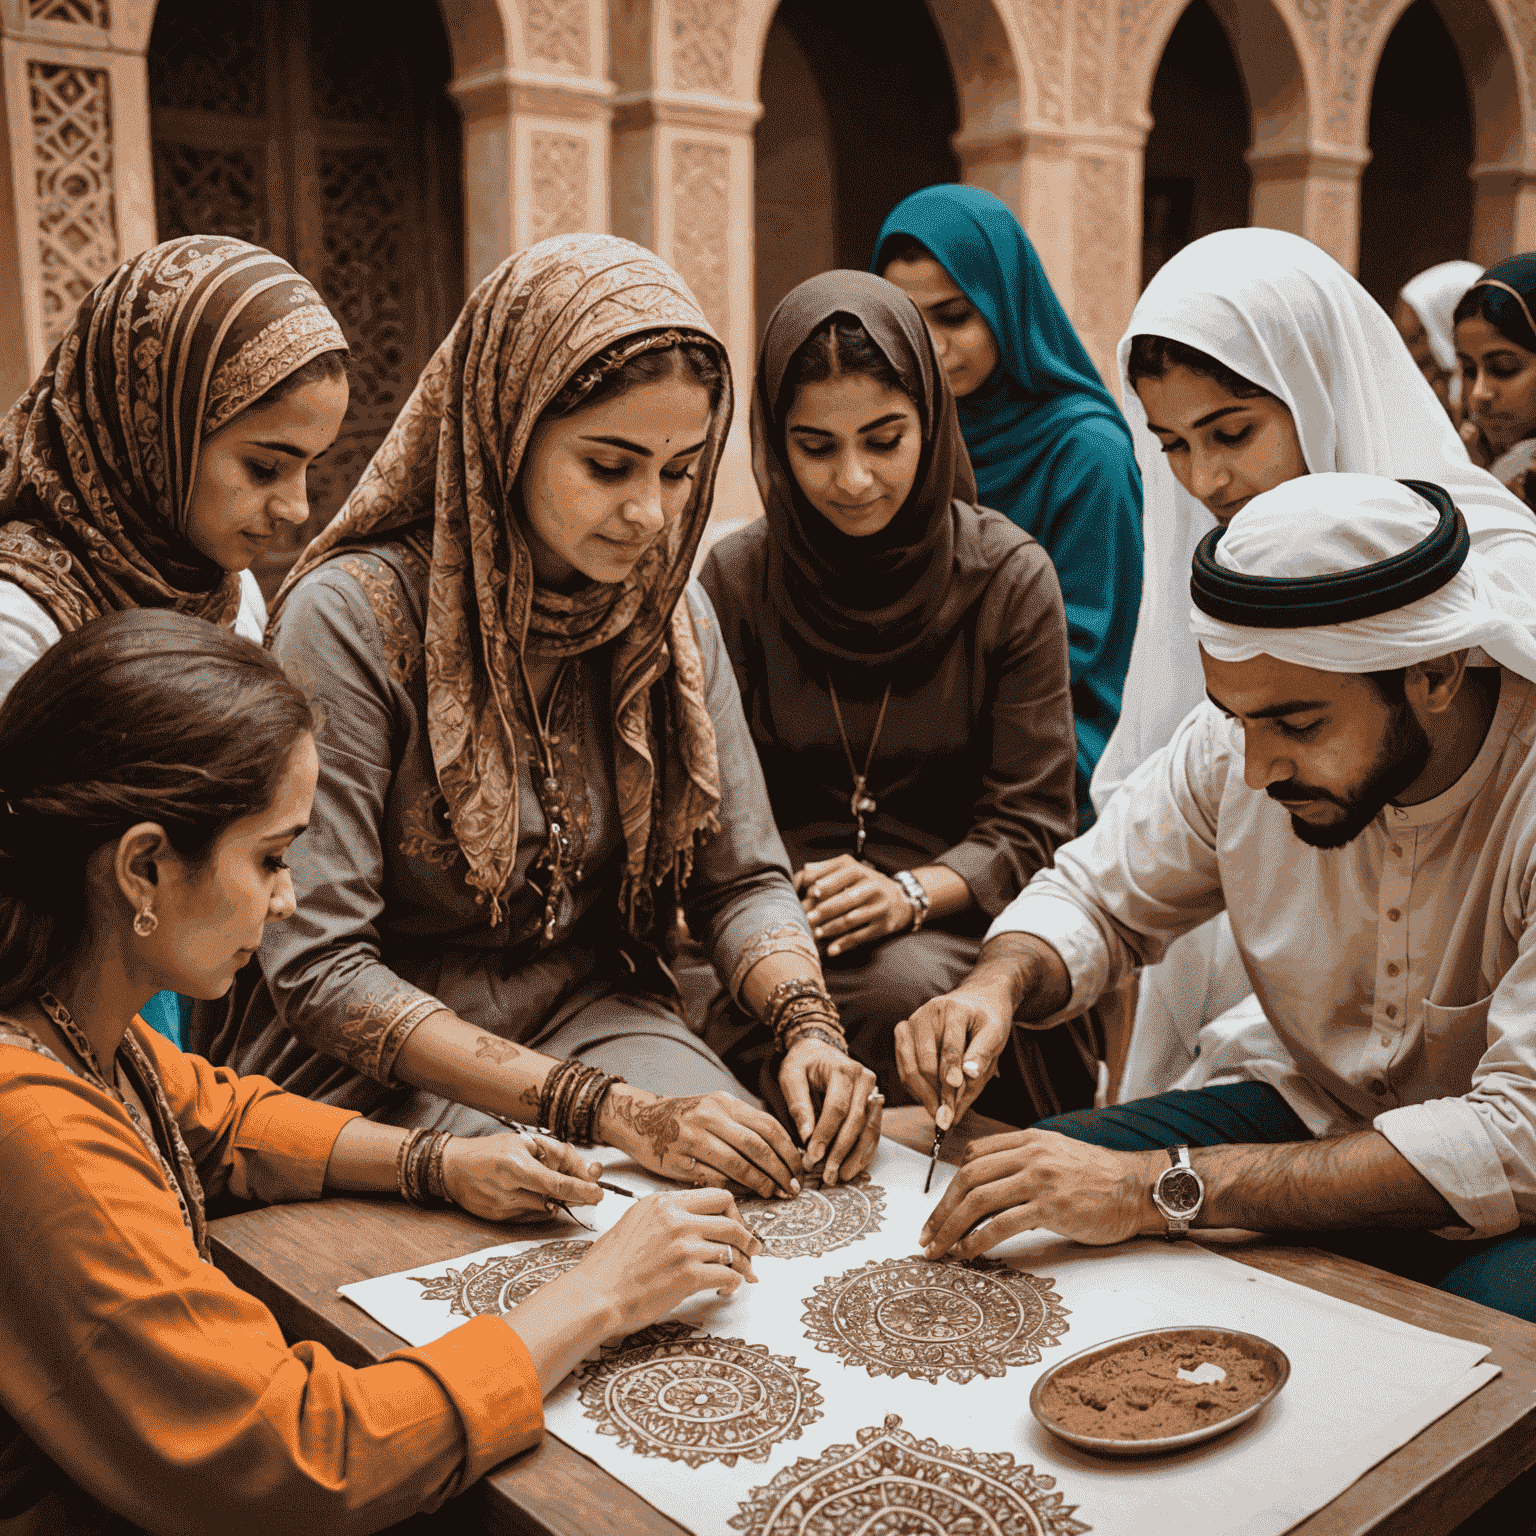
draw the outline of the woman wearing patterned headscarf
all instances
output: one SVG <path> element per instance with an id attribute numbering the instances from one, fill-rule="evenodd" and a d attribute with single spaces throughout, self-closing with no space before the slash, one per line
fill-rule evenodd
<path id="1" fill-rule="evenodd" d="M 980 508 L 940 358 L 916 306 L 894 285 L 865 272 L 834 271 L 803 282 L 778 307 L 765 330 L 752 402 L 753 456 L 767 516 L 713 547 L 700 576 L 720 618 L 774 811 L 856 1055 L 876 1070 L 884 1091 L 905 1100 L 895 1054 L 895 1027 L 935 995 L 953 990 L 973 967 L 985 927 L 1072 834 L 1074 747 L 1065 624 L 1058 585 L 1047 553 L 999 513 Z M 1093 1099 L 1097 1053 L 1087 1028 L 1050 1037 L 1019 1031 L 999 1091 L 1009 1119 L 1023 1123 Z"/>
<path id="2" fill-rule="evenodd" d="M 978 187 L 942 184 L 912 194 L 890 213 L 878 237 L 873 269 L 907 291 L 927 319 L 953 392 L 981 503 L 1002 512 L 1041 543 L 1055 565 L 1066 607 L 1077 740 L 1077 799 L 1079 832 L 1093 824 L 1088 784 L 1119 715 L 1142 581 L 1141 483 L 1128 428 L 1050 285 L 1038 256 L 1017 219 L 1002 201 Z"/>
<path id="3" fill-rule="evenodd" d="M 284 523 L 301 524 L 307 519 L 306 467 L 334 441 L 347 407 L 345 336 L 311 284 L 274 254 L 236 239 L 199 235 L 166 242 L 126 262 L 88 294 L 33 387 L 0 422 L 0 696 L 59 637 L 106 613 L 137 607 L 176 609 L 219 623 L 260 642 L 266 612 L 249 567 Z"/>
<path id="4" fill-rule="evenodd" d="M 271 641 L 276 655 L 317 699 L 324 719 L 314 828 L 292 858 L 304 916 L 288 933 L 271 935 L 231 1011 L 200 1010 L 193 1039 L 213 1056 L 315 1097 L 398 1123 L 485 1132 L 501 1117 L 543 1121 L 565 1139 L 609 1141 L 673 1178 L 790 1192 L 803 1160 L 786 1134 L 683 1023 L 667 960 L 679 910 L 778 1058 L 774 1080 L 813 1163 L 826 1155 L 828 1176 L 861 1170 L 879 1134 L 873 1075 L 850 1060 L 789 875 L 711 606 L 689 579 L 732 409 L 725 351 L 679 278 L 655 257 L 624 240 L 588 235 L 553 238 L 509 259 L 477 288 L 342 513 L 309 548 L 277 599 Z"/>

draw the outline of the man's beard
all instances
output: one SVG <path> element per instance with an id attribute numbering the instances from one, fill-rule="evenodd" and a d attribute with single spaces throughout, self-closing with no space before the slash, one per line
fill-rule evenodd
<path id="1" fill-rule="evenodd" d="M 1307 845 L 1322 849 L 1338 849 L 1361 835 L 1383 808 L 1411 785 L 1422 773 L 1432 752 L 1429 739 L 1405 700 L 1393 706 L 1378 754 L 1360 784 L 1344 798 L 1293 779 L 1268 786 L 1266 793 L 1278 800 L 1295 801 L 1314 800 L 1335 805 L 1346 813 L 1341 819 L 1327 825 L 1315 825 L 1291 814 L 1292 832 Z"/>

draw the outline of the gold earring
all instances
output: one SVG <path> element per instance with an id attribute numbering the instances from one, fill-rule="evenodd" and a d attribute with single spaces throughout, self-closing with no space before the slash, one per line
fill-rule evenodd
<path id="1" fill-rule="evenodd" d="M 137 914 L 133 923 L 133 929 L 136 935 L 142 938 L 147 938 L 155 932 L 158 926 L 158 918 L 152 909 L 151 905 L 147 903 L 144 909 Z"/>

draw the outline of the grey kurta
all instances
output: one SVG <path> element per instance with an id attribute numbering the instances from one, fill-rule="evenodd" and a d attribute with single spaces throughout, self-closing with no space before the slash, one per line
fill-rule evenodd
<path id="1" fill-rule="evenodd" d="M 671 979 L 652 946 L 624 932 L 617 905 L 623 846 L 615 795 L 606 648 L 576 657 L 556 703 L 553 732 L 575 811 L 572 861 L 581 871 L 560 902 L 553 942 L 543 941 L 544 894 L 527 878 L 548 831 L 526 764 L 538 758 L 531 738 L 520 785 L 517 882 L 497 924 L 465 879 L 465 861 L 445 817 L 428 741 L 423 640 L 427 566 L 410 544 L 390 543 L 337 557 L 305 578 L 288 598 L 272 650 L 318 706 L 321 772 L 311 825 L 290 854 L 298 911 L 288 923 L 274 927 L 229 1002 L 198 1005 L 191 1047 L 244 1072 L 262 1072 L 293 1092 L 398 1121 L 449 1123 L 443 1102 L 395 1083 L 392 1066 L 412 1027 L 441 1006 L 489 1032 L 560 1055 L 578 1055 L 658 1092 L 743 1091 L 679 1018 Z M 700 847 L 682 899 L 688 925 L 734 993 L 752 963 L 779 948 L 815 953 L 789 873 L 714 612 L 702 589 L 692 583 L 685 594 L 695 622 L 719 753 L 722 829 Z M 661 923 L 671 915 L 667 892 L 657 892 Z"/>

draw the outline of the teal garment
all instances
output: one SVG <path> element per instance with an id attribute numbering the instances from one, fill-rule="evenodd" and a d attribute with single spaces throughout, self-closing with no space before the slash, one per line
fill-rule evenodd
<path id="1" fill-rule="evenodd" d="M 140 1010 L 140 1017 L 150 1026 L 181 1049 L 186 1049 L 189 1023 L 193 1007 L 193 1000 L 172 991 L 162 991 L 152 996 Z"/>
<path id="2" fill-rule="evenodd" d="M 1095 819 L 1087 785 L 1118 719 L 1142 587 L 1142 487 L 1129 428 L 1058 301 L 1025 231 L 1003 201 L 976 187 L 941 184 L 910 195 L 887 217 L 876 244 L 875 271 L 881 270 L 885 243 L 894 235 L 911 235 L 931 252 L 986 320 L 999 347 L 1000 365 L 982 386 L 957 402 L 959 421 L 977 481 L 979 504 L 1000 511 L 1039 541 L 1052 558 L 1065 600 L 1077 745 L 1077 795 L 1080 833 Z"/>

